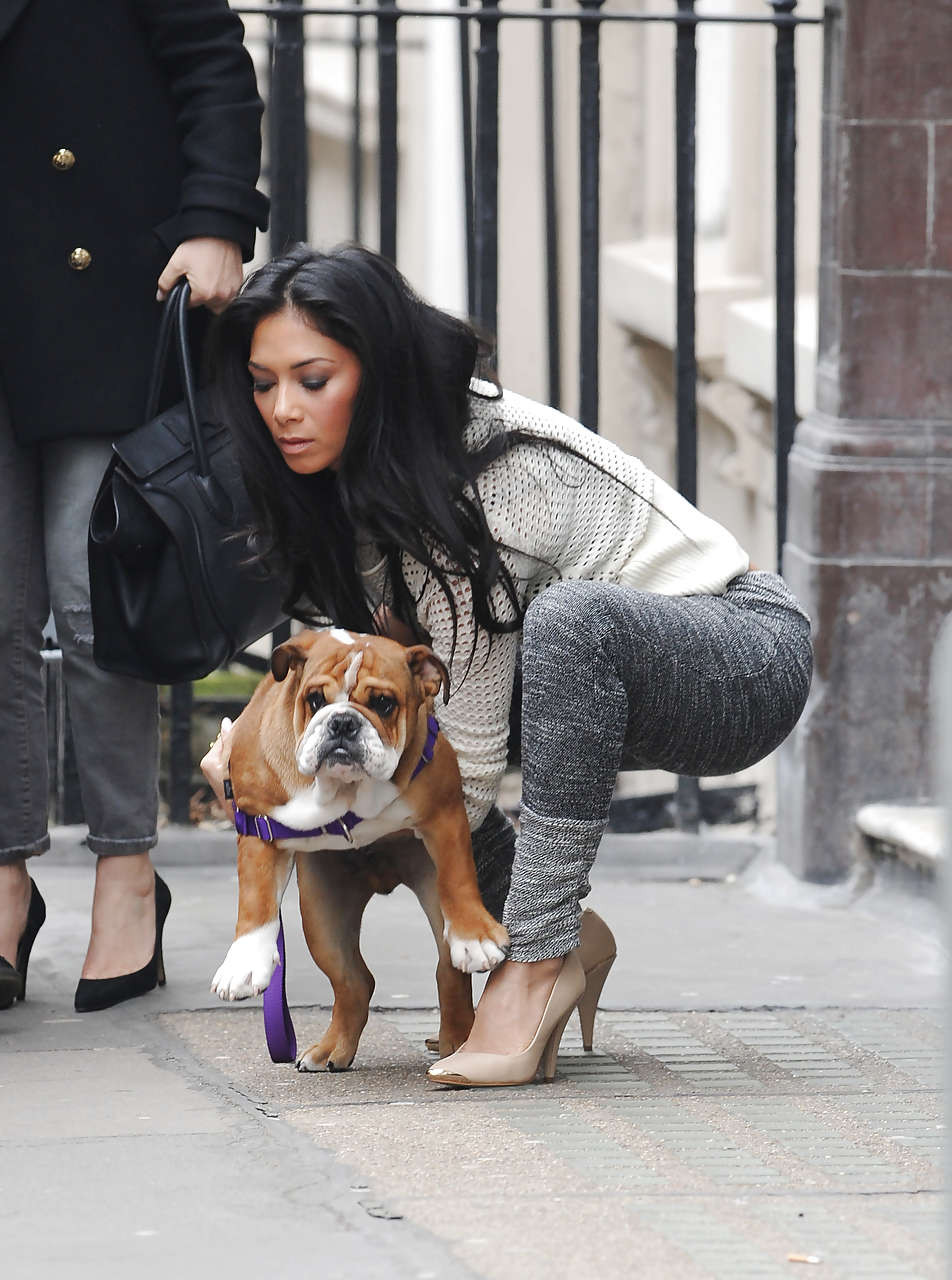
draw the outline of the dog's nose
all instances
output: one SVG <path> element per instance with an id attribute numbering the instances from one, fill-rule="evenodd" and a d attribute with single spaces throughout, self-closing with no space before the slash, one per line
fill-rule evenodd
<path id="1" fill-rule="evenodd" d="M 330 718 L 328 722 L 328 729 L 331 734 L 343 740 L 355 739 L 359 731 L 359 717 L 349 713 L 340 713 Z"/>

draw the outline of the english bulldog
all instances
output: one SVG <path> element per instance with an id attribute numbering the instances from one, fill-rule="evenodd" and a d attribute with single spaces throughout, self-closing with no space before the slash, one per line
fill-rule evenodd
<path id="1" fill-rule="evenodd" d="M 425 645 L 406 647 L 390 639 L 333 629 L 300 633 L 274 650 L 270 674 L 262 680 L 232 731 L 229 771 L 238 837 L 238 915 L 235 938 L 213 980 L 212 989 L 223 1000 L 241 1000 L 266 990 L 277 964 L 278 907 L 296 864 L 304 934 L 313 958 L 332 983 L 335 1006 L 325 1035 L 296 1058 L 299 1071 L 343 1070 L 351 1065 L 368 1013 L 375 982 L 359 951 L 361 915 L 371 897 L 405 882 L 419 897 L 440 951 L 436 975 L 440 1009 L 439 1052 L 442 1057 L 464 1041 L 473 1022 L 471 973 L 490 970 L 504 959 L 508 945 L 507 931 L 486 910 L 479 896 L 456 756 L 432 716 L 435 697 L 448 698 L 449 675 L 440 659 Z"/>

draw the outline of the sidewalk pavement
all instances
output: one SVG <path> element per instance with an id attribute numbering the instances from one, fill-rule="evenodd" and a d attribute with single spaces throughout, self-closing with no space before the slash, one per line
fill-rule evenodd
<path id="1" fill-rule="evenodd" d="M 607 837 L 587 901 L 611 923 L 620 955 L 605 987 L 593 1054 L 582 1053 L 576 1022 L 566 1033 L 556 1082 L 517 1089 L 454 1091 L 427 1082 L 424 1038 L 436 1029 L 433 943 L 415 899 L 403 888 L 367 908 L 364 952 L 377 980 L 375 1006 L 352 1072 L 308 1075 L 269 1062 L 259 1001 L 222 1006 L 207 988 L 233 934 L 236 891 L 231 834 L 169 828 L 155 855 L 174 897 L 165 940 L 168 986 L 117 1009 L 79 1017 L 71 1005 L 87 936 L 93 874 L 77 828 L 63 828 L 33 871 L 49 909 L 31 961 L 27 1002 L 0 1014 L 1 1273 L 6 1280 L 223 1276 L 235 1280 L 319 1275 L 324 1280 L 613 1279 L 691 1280 L 814 1274 L 829 1279 L 944 1276 L 941 1184 L 942 926 L 935 902 L 895 884 L 812 887 L 793 881 L 772 862 L 769 843 L 718 837 Z M 305 951 L 293 888 L 285 901 L 289 994 L 302 1047 L 323 1031 L 331 991 Z"/>

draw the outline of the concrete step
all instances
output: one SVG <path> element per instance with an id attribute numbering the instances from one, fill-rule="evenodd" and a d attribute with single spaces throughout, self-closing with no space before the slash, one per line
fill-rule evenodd
<path id="1" fill-rule="evenodd" d="M 896 802 L 892 803 L 874 803 L 863 806 L 856 814 L 856 826 L 861 844 L 861 855 L 872 861 L 877 870 L 893 868 L 931 882 L 947 856 L 948 843 L 945 831 L 945 812 L 941 806 L 926 802 Z"/>

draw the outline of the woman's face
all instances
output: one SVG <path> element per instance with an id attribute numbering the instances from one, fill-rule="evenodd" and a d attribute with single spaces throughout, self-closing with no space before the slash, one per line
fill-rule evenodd
<path id="1" fill-rule="evenodd" d="M 248 366 L 253 382 L 253 399 L 287 465 L 298 474 L 310 474 L 339 467 L 361 378 L 361 365 L 353 351 L 321 333 L 298 311 L 288 308 L 262 319 L 253 332 Z"/>

